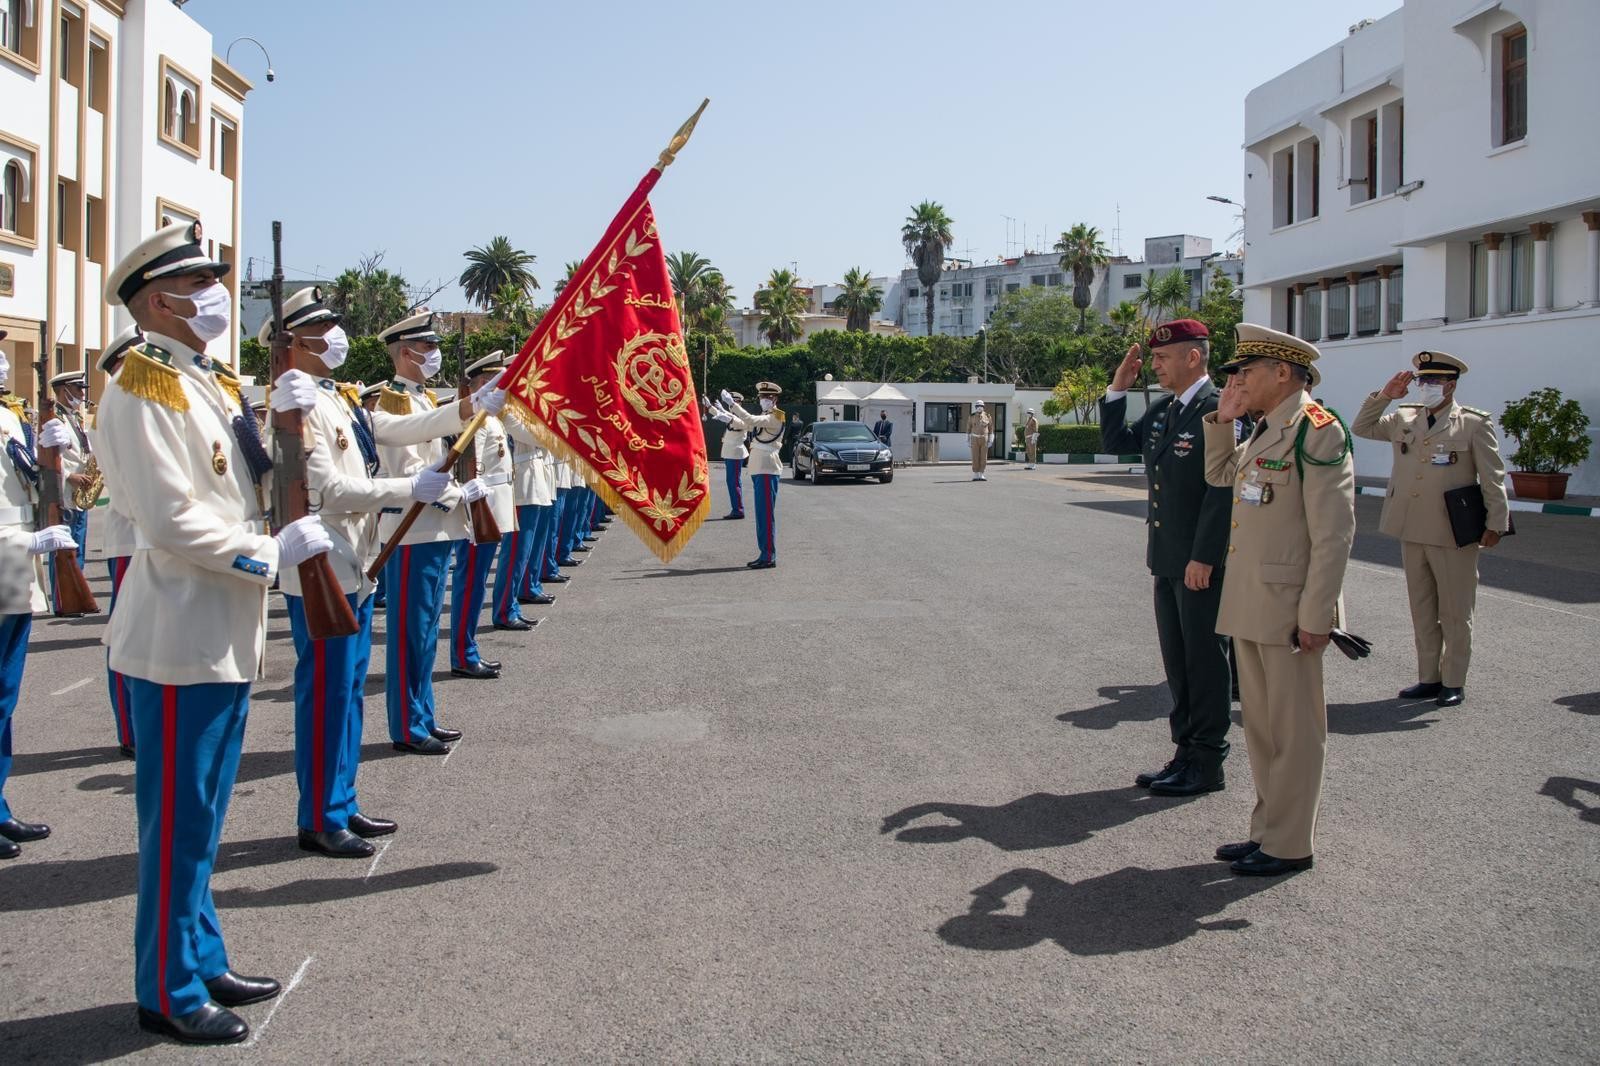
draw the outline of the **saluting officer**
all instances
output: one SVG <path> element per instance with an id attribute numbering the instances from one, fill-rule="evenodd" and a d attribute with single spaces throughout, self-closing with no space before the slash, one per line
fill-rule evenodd
<path id="1" fill-rule="evenodd" d="M 1462 704 L 1470 657 L 1480 547 L 1493 548 L 1509 527 L 1510 517 L 1504 481 L 1504 469 L 1491 414 L 1455 402 L 1457 380 L 1469 370 L 1462 360 L 1443 352 L 1421 351 L 1412 360 L 1415 371 L 1402 371 L 1365 401 L 1351 427 L 1356 436 L 1393 443 L 1394 452 L 1390 486 L 1380 518 L 1380 531 L 1400 539 L 1414 630 L 1419 682 L 1398 692 L 1403 699 L 1434 698 L 1440 708 Z M 1478 541 L 1458 546 L 1446 509 L 1444 493 L 1473 485 L 1480 487 L 1486 512 L 1485 529 Z M 1383 413 L 1390 402 L 1404 397 L 1414 379 L 1421 403 L 1403 404 L 1394 413 Z"/>
<path id="2" fill-rule="evenodd" d="M 973 481 L 986 481 L 986 467 L 989 448 L 992 444 L 993 434 L 993 424 L 985 404 L 975 401 L 971 406 L 968 431 L 973 475 Z"/>
<path id="3" fill-rule="evenodd" d="M 742 473 L 750 453 L 746 445 L 749 427 L 730 412 L 723 412 L 721 408 L 715 408 L 712 416 L 725 425 L 720 448 L 725 474 L 725 479 L 730 505 L 730 512 L 724 516 L 726 520 L 741 520 L 745 518 L 742 491 Z M 745 398 L 738 392 L 728 393 L 736 403 L 743 403 Z"/>
<path id="4" fill-rule="evenodd" d="M 456 504 L 482 498 L 489 489 L 476 478 L 424 508 L 387 562 L 386 696 L 390 735 L 394 749 L 411 754 L 446 755 L 461 732 L 436 725 L 432 675 L 437 649 L 441 608 L 456 542 L 469 537 L 467 509 Z M 423 310 L 389 327 L 381 333 L 396 373 L 382 395 L 374 418 L 379 430 L 379 458 L 390 476 L 410 478 L 423 469 L 438 469 L 448 452 L 442 441 L 385 444 L 381 428 L 385 417 L 431 412 L 439 406 L 424 384 L 438 372 L 443 361 L 433 313 Z M 393 539 L 405 507 L 385 507 L 380 520 L 380 540 L 386 544 Z M 473 401 L 463 399 L 457 407 L 457 433 L 469 416 Z"/>
<path id="5" fill-rule="evenodd" d="M 761 412 L 755 415 L 742 407 L 730 392 L 723 390 L 720 397 L 723 407 L 751 431 L 749 462 L 756 512 L 756 531 L 759 553 L 757 558 L 746 565 L 753 570 L 776 567 L 776 498 L 782 471 L 781 452 L 785 429 L 785 413 L 776 406 L 782 390 L 780 386 L 770 381 L 761 381 L 756 387 Z"/>
<path id="6" fill-rule="evenodd" d="M 1223 789 L 1231 706 L 1227 640 L 1216 632 L 1229 530 L 1230 491 L 1206 482 L 1204 441 L 1199 432 L 1201 417 L 1217 408 L 1217 392 L 1208 374 L 1209 330 L 1197 320 L 1182 319 L 1157 325 L 1149 337 L 1152 369 L 1166 393 L 1130 426 L 1126 419 L 1127 398 L 1142 365 L 1140 345 L 1134 343 L 1117 369 L 1100 405 L 1102 449 L 1109 454 L 1143 453 L 1149 485 L 1147 564 L 1154 578 L 1155 617 L 1166 677 L 1174 704 L 1168 720 L 1176 752 L 1162 770 L 1137 775 L 1136 784 L 1161 794 L 1190 795 Z"/>
<path id="7" fill-rule="evenodd" d="M 1354 474 L 1349 435 L 1339 418 L 1314 401 L 1306 390 L 1319 382 L 1314 366 L 1318 350 L 1297 337 L 1251 324 L 1238 325 L 1235 358 L 1221 368 L 1231 376 L 1214 411 L 1203 417 L 1208 482 L 1232 489 L 1231 538 L 1216 632 L 1232 636 L 1238 664 L 1244 732 L 1257 794 L 1248 841 L 1221 846 L 1216 855 L 1239 874 L 1277 875 L 1311 867 L 1326 745 L 1326 713 L 1322 656 L 1336 622 L 1339 598 L 1354 532 Z M 1236 445 L 1233 421 L 1247 413 L 1259 419 L 1251 439 Z"/>
<path id="8" fill-rule="evenodd" d="M 494 591 L 494 621 L 497 628 L 526 631 L 539 623 L 523 617 L 520 607 L 524 605 L 548 605 L 554 602 L 554 596 L 544 594 L 542 583 L 555 500 L 555 465 L 553 457 L 538 441 L 526 424 L 516 417 L 503 418 L 512 452 L 514 503 L 516 508 L 516 526 L 503 535 Z"/>
<path id="9" fill-rule="evenodd" d="M 50 384 L 55 402 L 56 417 L 45 422 L 40 429 L 39 446 L 59 448 L 63 486 L 63 519 L 72 531 L 80 568 L 86 558 L 88 511 L 71 507 L 73 491 L 87 484 L 89 478 L 85 471 L 90 453 L 90 444 L 84 428 L 83 411 L 87 394 L 87 377 L 83 371 L 68 371 L 51 377 Z M 53 614 L 60 614 L 55 558 L 53 554 L 47 560 Z"/>
<path id="10" fill-rule="evenodd" d="M 500 676 L 501 662 L 481 659 L 477 636 L 489 575 L 501 542 L 479 545 L 473 539 L 470 534 L 456 544 L 453 566 L 451 656 L 451 672 L 453 676 L 491 680 Z M 474 439 L 479 481 L 488 489 L 487 497 L 497 528 L 503 532 L 515 527 L 514 491 L 512 486 L 513 466 L 506 429 L 497 415 L 487 415 Z M 491 387 L 505 367 L 504 351 L 496 350 L 467 367 L 470 388 L 474 391 Z"/>
<path id="11" fill-rule="evenodd" d="M 139 886 L 135 936 L 136 986 L 140 1027 L 189 1043 L 226 1043 L 244 1040 L 249 1026 L 227 1008 L 272 997 L 280 988 L 272 979 L 241 977 L 230 968 L 208 882 L 239 762 L 250 687 L 264 647 L 267 589 L 278 575 L 333 546 L 318 517 L 309 515 L 268 536 L 233 420 L 242 410 L 218 382 L 204 348 L 231 329 L 231 298 L 220 281 L 230 268 L 203 253 L 199 223 L 168 225 L 131 251 L 107 278 L 107 299 L 125 305 L 147 340 L 131 350 L 99 409 L 100 459 L 111 494 L 134 520 L 139 542 L 108 626 L 111 667 L 126 676 L 137 752 L 135 794 L 139 828 Z M 274 405 L 305 410 L 314 404 L 317 388 L 305 375 L 290 371 L 274 384 Z"/>

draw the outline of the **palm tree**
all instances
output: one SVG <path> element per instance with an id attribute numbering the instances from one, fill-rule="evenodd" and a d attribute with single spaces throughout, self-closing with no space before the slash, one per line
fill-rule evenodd
<path id="1" fill-rule="evenodd" d="M 754 299 L 756 309 L 762 312 L 760 327 L 773 346 L 793 343 L 799 338 L 801 331 L 800 317 L 806 307 L 806 296 L 799 290 L 798 279 L 788 270 L 774 268 L 764 288 L 757 292 Z"/>
<path id="2" fill-rule="evenodd" d="M 490 317 L 519 332 L 526 331 L 532 328 L 532 304 L 526 292 L 513 284 L 505 284 L 489 298 Z"/>
<path id="3" fill-rule="evenodd" d="M 841 294 L 834 301 L 835 308 L 846 312 L 846 331 L 865 332 L 869 329 L 871 315 L 881 309 L 883 302 L 883 290 L 873 285 L 870 276 L 860 268 L 853 268 L 844 275 Z"/>
<path id="4" fill-rule="evenodd" d="M 1096 274 L 1109 263 L 1109 250 L 1101 240 L 1098 229 L 1079 222 L 1062 234 L 1053 249 L 1060 254 L 1059 263 L 1063 270 L 1072 273 L 1074 280 L 1073 302 L 1080 312 L 1079 334 L 1086 330 L 1086 313 L 1091 301 L 1092 287 Z"/>
<path id="5" fill-rule="evenodd" d="M 685 309 L 686 316 L 685 329 L 692 328 L 710 333 L 720 338 L 730 333 L 726 323 L 727 316 L 732 310 L 733 290 L 719 270 L 711 269 L 702 274 L 697 280 Z"/>
<path id="6" fill-rule="evenodd" d="M 1123 300 L 1111 309 L 1107 318 L 1122 340 L 1126 341 L 1138 334 L 1144 322 L 1139 306 L 1135 301 Z"/>
<path id="7" fill-rule="evenodd" d="M 932 336 L 934 328 L 934 287 L 942 273 L 946 250 L 953 241 L 953 223 L 939 203 L 925 200 L 914 207 L 902 228 L 902 244 L 916 268 L 919 280 L 925 291 L 928 335 Z"/>
<path id="8" fill-rule="evenodd" d="M 383 253 L 379 252 L 362 258 L 356 267 L 344 270 L 329 288 L 329 304 L 343 316 L 345 329 L 353 337 L 373 335 L 404 317 L 411 305 L 405 279 L 399 274 L 382 268 Z"/>
<path id="9" fill-rule="evenodd" d="M 703 276 L 713 268 L 710 261 L 697 253 L 690 251 L 680 251 L 667 256 L 666 260 L 673 291 L 682 311 L 687 315 L 689 305 L 697 294 L 696 291 Z"/>
<path id="10" fill-rule="evenodd" d="M 1189 307 L 1191 292 L 1188 279 L 1180 267 L 1175 267 L 1171 270 L 1158 276 L 1154 270 L 1147 271 L 1144 286 L 1137 299 L 1137 303 L 1144 312 L 1147 324 L 1151 326 L 1172 317 Z"/>
<path id="11" fill-rule="evenodd" d="M 553 290 L 554 294 L 559 295 L 570 281 L 582 265 L 582 261 L 575 260 L 566 262 L 564 269 L 565 272 L 563 277 L 555 283 Z"/>
<path id="12" fill-rule="evenodd" d="M 464 254 L 469 264 L 460 276 L 459 283 L 468 299 L 485 308 L 490 306 L 498 292 L 506 285 L 514 286 L 526 294 L 539 287 L 539 283 L 528 268 L 535 262 L 536 256 L 521 250 L 514 249 L 506 236 L 495 236 L 487 245 L 473 248 Z"/>

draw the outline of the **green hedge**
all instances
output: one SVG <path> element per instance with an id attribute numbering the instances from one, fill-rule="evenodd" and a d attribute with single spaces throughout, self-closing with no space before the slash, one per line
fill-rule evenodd
<path id="1" fill-rule="evenodd" d="M 1101 452 L 1101 438 L 1099 425 L 1066 425 L 1041 424 L 1039 435 L 1039 454 L 1093 454 Z M 1022 426 L 1017 426 L 1015 437 L 1018 447 L 1023 447 Z"/>

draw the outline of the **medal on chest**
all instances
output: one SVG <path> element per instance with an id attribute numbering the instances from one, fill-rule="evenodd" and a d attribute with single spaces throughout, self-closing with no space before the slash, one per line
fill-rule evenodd
<path id="1" fill-rule="evenodd" d="M 215 473 L 220 476 L 225 475 L 228 469 L 228 461 L 223 449 L 223 444 L 219 441 L 214 441 L 211 464 Z"/>
<path id="2" fill-rule="evenodd" d="M 1273 495 L 1272 484 L 1260 481 L 1259 470 L 1252 469 L 1245 482 L 1240 489 L 1240 501 L 1255 506 L 1267 504 L 1271 502 Z"/>
<path id="3" fill-rule="evenodd" d="M 342 428 L 343 427 L 336 427 L 335 441 L 337 446 L 341 451 L 348 450 L 349 446 L 349 441 Z"/>

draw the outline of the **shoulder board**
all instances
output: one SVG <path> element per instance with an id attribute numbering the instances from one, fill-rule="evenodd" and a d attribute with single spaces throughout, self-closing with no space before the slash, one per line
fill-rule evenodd
<path id="1" fill-rule="evenodd" d="M 229 373 L 222 372 L 219 364 L 219 369 L 214 375 L 216 381 L 221 388 L 241 409 L 245 406 L 242 397 L 242 387 L 238 378 Z"/>
<path id="2" fill-rule="evenodd" d="M 1305 404 L 1303 409 L 1313 428 L 1320 429 L 1337 421 L 1336 416 L 1316 402 L 1312 401 Z"/>
<path id="3" fill-rule="evenodd" d="M 425 389 L 424 392 L 435 407 L 439 406 L 439 401 L 437 393 L 431 389 Z"/>
<path id="4" fill-rule="evenodd" d="M 116 386 L 129 394 L 176 411 L 188 411 L 188 399 L 182 388 L 180 372 L 158 358 L 145 348 L 129 349 L 120 370 L 114 379 Z"/>
<path id="5" fill-rule="evenodd" d="M 394 390 L 386 386 L 380 394 L 378 408 L 388 414 L 400 416 L 412 414 L 412 406 L 410 398 L 406 393 Z"/>
<path id="6" fill-rule="evenodd" d="M 354 406 L 360 406 L 360 389 L 354 384 L 339 382 L 336 386 L 337 391 L 341 397 Z"/>
<path id="7" fill-rule="evenodd" d="M 775 407 L 771 413 L 774 416 L 780 419 L 784 419 L 786 417 L 784 412 L 780 409 Z"/>
<path id="8" fill-rule="evenodd" d="M 20 420 L 23 419 L 25 410 L 25 403 L 20 396 L 8 393 L 0 397 L 0 401 L 5 407 L 13 412 Z"/>
<path id="9" fill-rule="evenodd" d="M 1458 405 L 1462 411 L 1478 416 L 1486 420 L 1493 420 L 1493 415 L 1489 412 L 1479 409 Z"/>

